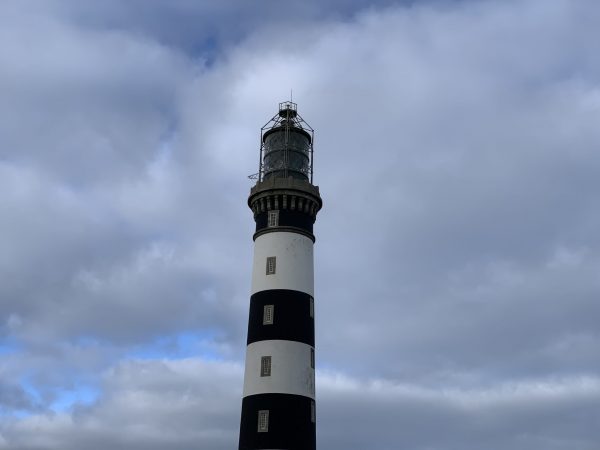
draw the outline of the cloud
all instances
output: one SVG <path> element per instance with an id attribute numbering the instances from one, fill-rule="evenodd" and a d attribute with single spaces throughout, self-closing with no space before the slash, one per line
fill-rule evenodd
<path id="1" fill-rule="evenodd" d="M 319 394 L 319 444 L 331 448 L 343 448 L 349 446 L 368 446 L 376 434 L 378 448 L 393 448 L 399 441 L 418 449 L 446 447 L 439 442 L 451 442 L 452 448 L 475 449 L 487 444 L 491 449 L 514 448 L 564 448 L 567 444 L 591 450 L 597 436 L 588 433 L 585 417 L 591 414 L 600 396 L 600 381 L 596 378 L 566 378 L 545 381 L 506 383 L 487 389 L 426 388 L 417 384 L 400 384 L 384 379 L 360 379 L 333 372 L 320 372 L 318 376 Z M 5 423 L 0 432 L 11 445 L 0 448 L 22 449 L 45 448 L 102 448 L 109 444 L 113 448 L 185 448 L 200 445 L 206 448 L 223 449 L 235 446 L 241 393 L 240 382 L 243 370 L 241 364 L 192 358 L 175 361 L 163 360 L 130 360 L 106 371 L 103 378 L 104 397 L 93 406 L 77 407 L 70 413 L 38 414 Z M 585 420 L 564 424 L 565 411 Z"/>
<path id="2" fill-rule="evenodd" d="M 77 406 L 71 411 L 59 413 L 35 414 L 19 420 L 8 420 L 0 429 L 0 433 L 10 445 L 1 448 L 21 449 L 44 448 L 104 448 L 107 444 L 114 448 L 164 448 L 185 449 L 200 443 L 207 448 L 222 449 L 229 448 L 234 444 L 240 405 L 242 365 L 223 362 L 208 362 L 197 359 L 185 359 L 180 361 L 156 360 L 150 361 L 130 360 L 108 370 L 104 373 L 102 386 L 104 393 L 102 399 L 92 406 Z"/>
<path id="3" fill-rule="evenodd" d="M 35 9 L 30 2 L 3 4 L 0 85 L 7 96 L 0 106 L 0 214 L 0 336 L 12 346 L 2 357 L 0 448 L 191 448 L 231 448 L 236 442 L 250 273 L 252 221 L 245 200 L 251 183 L 245 177 L 256 171 L 258 130 L 292 89 L 301 114 L 316 129 L 315 177 L 325 201 L 316 225 L 317 326 L 319 443 L 331 449 L 351 447 L 437 449 L 591 448 L 597 438 L 589 421 L 598 405 L 598 240 L 598 168 L 599 68 L 595 52 L 597 7 L 592 3 L 527 1 L 523 2 L 416 2 L 412 4 L 335 4 L 316 20 L 314 3 L 295 7 L 283 23 L 276 12 L 230 3 L 209 6 L 189 3 L 136 2 L 83 5 L 57 0 Z"/>
<path id="4" fill-rule="evenodd" d="M 398 442 L 415 449 L 442 448 L 476 449 L 485 446 L 492 449 L 563 448 L 572 445 L 591 449 L 595 438 L 581 438 L 587 434 L 581 422 L 570 422 L 566 427 L 562 419 L 565 413 L 584 417 L 590 413 L 598 399 L 598 380 L 594 378 L 554 380 L 549 382 L 533 382 L 509 383 L 489 389 L 460 389 L 448 388 L 430 389 L 420 386 L 391 383 L 385 380 L 362 381 L 332 374 L 321 378 L 319 424 L 321 443 L 330 443 L 338 448 L 351 447 L 367 447 L 376 435 L 378 448 L 394 448 Z M 349 433 L 349 429 L 361 431 Z"/>

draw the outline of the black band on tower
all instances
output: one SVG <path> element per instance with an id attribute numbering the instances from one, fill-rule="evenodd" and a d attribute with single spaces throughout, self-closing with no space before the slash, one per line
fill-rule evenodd
<path id="1" fill-rule="evenodd" d="M 304 230 L 312 235 L 313 231 L 314 217 L 306 213 L 299 211 L 294 211 L 282 209 L 278 214 L 278 226 L 285 226 L 297 228 Z M 268 228 L 268 212 L 261 212 L 255 216 L 256 226 L 256 233 L 264 229 Z"/>
<path id="2" fill-rule="evenodd" d="M 250 307 L 247 344 L 264 340 L 287 340 L 301 342 L 314 347 L 315 343 L 314 334 L 314 320 L 311 316 L 311 310 L 314 311 L 314 304 L 311 308 L 312 297 L 308 294 L 293 290 L 275 289 L 255 293 L 251 296 Z M 272 306 L 271 319 L 265 325 L 265 306 Z"/>
<path id="3" fill-rule="evenodd" d="M 240 432 L 240 450 L 271 449 L 302 450 L 316 450 L 316 429 L 315 422 L 311 419 L 315 418 L 314 401 L 307 397 L 296 395 L 274 393 L 248 396 L 243 399 Z M 257 432 L 258 426 L 258 413 L 262 410 L 269 410 L 268 432 Z"/>

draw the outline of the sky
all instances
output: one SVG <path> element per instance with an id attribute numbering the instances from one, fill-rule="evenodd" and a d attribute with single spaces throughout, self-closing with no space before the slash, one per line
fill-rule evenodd
<path id="1" fill-rule="evenodd" d="M 327 450 L 597 450 L 600 439 L 600 152 L 600 28 L 600 3 L 590 0 L 257 1 L 127 0 L 2 0 L 0 14 L 0 450 L 226 450 L 237 446 L 251 272 L 253 220 L 246 202 L 258 162 L 260 128 L 292 94 L 301 115 L 315 130 L 314 174 L 325 204 L 315 226 L 317 444 Z"/>

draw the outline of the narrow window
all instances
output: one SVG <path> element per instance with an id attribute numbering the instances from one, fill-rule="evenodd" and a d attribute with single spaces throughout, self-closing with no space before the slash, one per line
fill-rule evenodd
<path id="1" fill-rule="evenodd" d="M 261 359 L 261 371 L 260 376 L 262 377 L 266 377 L 271 376 L 271 356 L 262 356 Z"/>
<path id="2" fill-rule="evenodd" d="M 311 401 L 311 422 L 314 423 L 316 422 L 316 418 L 315 403 L 314 401 Z"/>
<path id="3" fill-rule="evenodd" d="M 314 318 L 314 298 L 312 297 L 310 297 L 310 317 L 313 318 Z"/>
<path id="4" fill-rule="evenodd" d="M 268 432 L 269 418 L 269 410 L 259 410 L 258 413 L 258 432 Z"/>
<path id="5" fill-rule="evenodd" d="M 271 257 L 267 257 L 266 264 L 266 275 L 268 275 L 275 274 L 276 270 L 276 257 L 272 256 Z"/>
<path id="6" fill-rule="evenodd" d="M 274 316 L 274 305 L 264 305 L 263 314 L 263 325 L 268 325 L 273 324 Z"/>
<path id="7" fill-rule="evenodd" d="M 268 227 L 275 227 L 279 225 L 279 210 L 273 210 L 268 212 Z"/>
<path id="8" fill-rule="evenodd" d="M 311 352 L 310 356 L 311 360 L 311 368 L 315 369 L 315 352 L 314 348 L 311 348 Z"/>

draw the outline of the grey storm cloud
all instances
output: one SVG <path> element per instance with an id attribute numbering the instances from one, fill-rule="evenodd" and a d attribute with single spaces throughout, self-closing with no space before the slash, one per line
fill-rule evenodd
<path id="1" fill-rule="evenodd" d="M 7 1 L 0 6 L 0 305 L 0 449 L 227 449 L 237 445 L 252 247 L 253 218 L 245 203 L 251 183 L 246 177 L 257 170 L 259 130 L 292 89 L 301 114 L 316 129 L 315 178 L 325 201 L 316 225 L 318 446 L 334 449 L 596 449 L 600 416 L 599 336 L 600 302 L 599 212 L 600 70 L 596 49 L 600 7 L 591 1 L 458 1 L 282 3 L 121 1 L 85 2 L 54 0 L 42 3 Z M 93 399 L 81 399 L 80 385 L 94 390 Z M 177 339 L 186 333 L 196 336 L 190 345 Z"/>

